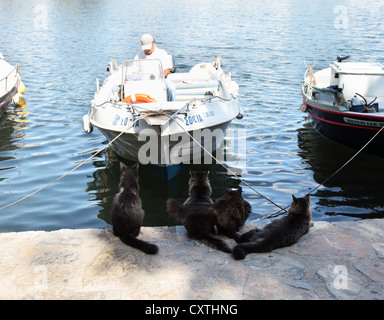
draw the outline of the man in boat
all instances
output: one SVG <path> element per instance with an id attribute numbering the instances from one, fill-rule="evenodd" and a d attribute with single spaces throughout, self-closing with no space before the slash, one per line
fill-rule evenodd
<path id="1" fill-rule="evenodd" d="M 155 40 L 152 35 L 148 34 L 144 34 L 141 38 L 141 47 L 142 51 L 134 57 L 135 60 L 142 59 L 158 59 L 160 60 L 164 70 L 165 84 L 167 89 L 167 93 L 168 101 L 174 101 L 176 93 L 176 88 L 174 84 L 171 80 L 167 78 L 173 66 L 170 58 L 166 51 L 158 48 L 155 44 Z"/>

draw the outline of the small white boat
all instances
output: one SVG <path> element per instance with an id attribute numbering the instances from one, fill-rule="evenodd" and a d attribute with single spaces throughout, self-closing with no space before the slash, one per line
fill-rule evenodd
<path id="1" fill-rule="evenodd" d="M 12 101 L 16 104 L 19 102 L 25 89 L 20 77 L 19 72 L 19 66 L 15 67 L 11 65 L 6 61 L 0 52 L 0 117 L 4 113 L 8 106 Z"/>
<path id="2" fill-rule="evenodd" d="M 167 93 L 163 71 L 160 60 L 129 60 L 118 66 L 115 59 L 109 66 L 110 75 L 106 79 L 100 89 L 97 81 L 97 90 L 92 101 L 90 110 L 83 118 L 84 130 L 90 133 L 95 126 L 111 141 L 114 150 L 120 157 L 145 164 L 151 164 L 165 166 L 183 163 L 190 163 L 195 159 L 201 159 L 204 154 L 196 140 L 209 151 L 215 151 L 224 140 L 226 128 L 233 119 L 242 117 L 237 98 L 238 86 L 236 82 L 232 80 L 230 74 L 225 74 L 221 66 L 221 60 L 219 56 L 214 63 L 198 63 L 187 73 L 172 73 L 167 77 L 167 81 L 171 80 L 176 89 L 176 101 L 167 101 Z M 145 71 L 151 69 L 151 74 Z"/>

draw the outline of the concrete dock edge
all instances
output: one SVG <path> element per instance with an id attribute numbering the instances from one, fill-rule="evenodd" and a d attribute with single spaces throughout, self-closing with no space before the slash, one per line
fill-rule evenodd
<path id="1" fill-rule="evenodd" d="M 373 219 L 333 223 L 319 222 L 295 245 L 264 254 L 251 254 L 241 261 L 236 261 L 228 254 L 214 250 L 198 242 L 187 238 L 184 227 L 143 227 L 140 238 L 159 245 L 158 255 L 148 255 L 125 245 L 113 235 L 110 228 L 45 231 L 31 231 L 0 234 L 0 299 L 88 299 L 103 299 L 212 300 L 286 299 L 303 300 L 363 300 L 384 299 L 384 220 Z M 236 244 L 231 240 L 227 240 L 230 245 Z"/>

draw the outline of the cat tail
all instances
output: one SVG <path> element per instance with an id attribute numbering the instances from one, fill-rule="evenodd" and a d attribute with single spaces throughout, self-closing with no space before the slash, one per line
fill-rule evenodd
<path id="1" fill-rule="evenodd" d="M 237 260 L 241 260 L 245 258 L 249 253 L 262 253 L 271 252 L 273 249 L 272 245 L 267 243 L 264 239 L 260 239 L 254 242 L 242 243 L 235 246 L 232 252 L 233 257 Z"/>
<path id="2" fill-rule="evenodd" d="M 170 214 L 179 220 L 183 220 L 182 219 L 184 216 L 180 206 L 179 206 L 178 202 L 174 199 L 168 199 L 167 202 L 167 210 L 169 214 Z"/>
<path id="3" fill-rule="evenodd" d="M 150 254 L 156 254 L 158 251 L 158 247 L 155 245 L 139 239 L 129 234 L 126 234 L 119 238 L 125 244 L 132 247 L 140 250 L 145 253 Z"/>
<path id="4" fill-rule="evenodd" d="M 232 249 L 226 244 L 226 242 L 220 239 L 213 237 L 209 235 L 203 235 L 199 237 L 199 240 L 205 240 L 206 243 L 215 249 L 228 253 L 232 253 Z"/>
<path id="5" fill-rule="evenodd" d="M 232 255 L 236 260 L 243 260 L 246 256 L 249 253 L 243 248 L 245 247 L 241 244 L 239 245 L 237 245 L 233 248 Z"/>

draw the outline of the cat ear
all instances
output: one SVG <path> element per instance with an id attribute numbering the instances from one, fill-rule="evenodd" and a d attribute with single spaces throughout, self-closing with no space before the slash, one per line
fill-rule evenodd
<path id="1" fill-rule="evenodd" d="M 304 199 L 305 198 L 309 203 L 310 201 L 310 196 L 309 194 L 305 195 Z"/>
<path id="2" fill-rule="evenodd" d="M 294 204 L 295 203 L 297 202 L 297 198 L 292 194 L 292 198 Z"/>
<path id="3" fill-rule="evenodd" d="M 125 171 L 123 170 L 127 167 L 126 166 L 123 162 L 120 162 L 120 170 L 123 171 Z"/>
<path id="4" fill-rule="evenodd" d="M 139 163 L 135 163 L 132 167 L 133 168 L 137 170 L 138 170 L 139 166 Z"/>
<path id="5" fill-rule="evenodd" d="M 139 163 L 135 163 L 132 167 L 132 168 L 134 171 L 135 175 L 139 175 L 138 174 Z"/>

